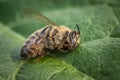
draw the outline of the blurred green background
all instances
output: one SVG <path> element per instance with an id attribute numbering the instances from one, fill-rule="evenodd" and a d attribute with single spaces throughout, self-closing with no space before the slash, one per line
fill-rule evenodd
<path id="1" fill-rule="evenodd" d="M 45 0 L 0 0 L 0 80 L 94 80 L 92 79 L 99 80 L 120 80 L 120 25 L 120 0 Z M 26 17 L 23 11 L 25 9 L 31 9 L 41 13 L 49 18 L 58 24 L 67 26 L 72 29 L 74 29 L 74 28 L 77 23 L 80 27 L 81 35 L 81 40 L 80 47 L 72 51 L 67 53 L 57 52 L 50 52 L 51 55 L 48 55 L 41 59 L 36 63 L 31 62 L 35 59 L 31 60 L 22 60 L 19 55 L 20 54 L 20 50 L 27 37 L 36 30 L 40 29 L 46 25 L 37 20 L 29 19 L 31 18 Z"/>

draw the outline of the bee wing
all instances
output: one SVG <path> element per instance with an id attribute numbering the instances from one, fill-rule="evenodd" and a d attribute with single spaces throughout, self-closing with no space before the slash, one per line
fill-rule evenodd
<path id="1" fill-rule="evenodd" d="M 50 19 L 40 13 L 37 12 L 30 9 L 26 9 L 25 8 L 24 13 L 31 17 L 33 17 L 33 18 L 38 20 L 46 24 L 49 24 L 55 26 L 60 26 L 54 22 Z"/>

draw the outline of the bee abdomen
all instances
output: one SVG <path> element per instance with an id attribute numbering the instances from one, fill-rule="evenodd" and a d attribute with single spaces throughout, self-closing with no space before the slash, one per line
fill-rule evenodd
<path id="1" fill-rule="evenodd" d="M 53 29 L 51 28 L 53 27 L 49 26 L 48 27 L 38 30 L 35 32 L 28 38 L 23 46 L 26 45 L 27 45 L 27 47 L 28 49 L 31 44 L 37 44 L 35 45 L 40 44 L 41 40 L 43 39 L 46 34 L 47 37 L 46 33 L 50 31 L 49 30 Z"/>
<path id="2" fill-rule="evenodd" d="M 34 44 L 34 43 L 37 38 L 38 37 L 34 34 L 32 34 L 26 41 L 24 45 L 23 44 L 23 48 L 30 48 L 28 47 L 32 44 Z"/>
<path id="3" fill-rule="evenodd" d="M 21 50 L 21 52 L 20 56 L 26 58 L 29 56 L 25 53 L 28 53 L 28 47 L 27 49 L 28 45 L 24 44 Z"/>
<path id="4" fill-rule="evenodd" d="M 56 34 L 57 32 L 58 34 L 58 30 L 57 29 L 53 29 L 55 30 L 52 32 L 52 36 L 53 38 Z"/>

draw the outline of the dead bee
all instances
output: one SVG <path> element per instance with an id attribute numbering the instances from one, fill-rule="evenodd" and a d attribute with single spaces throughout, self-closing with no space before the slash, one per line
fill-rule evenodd
<path id="1" fill-rule="evenodd" d="M 39 56 L 41 57 L 46 55 L 46 53 L 50 50 L 66 51 L 69 51 L 74 49 L 78 47 L 80 42 L 80 33 L 79 26 L 76 24 L 78 30 L 77 31 L 69 29 L 69 28 L 64 26 L 60 26 L 49 19 L 43 15 L 39 13 L 37 13 L 33 11 L 27 11 L 28 15 L 29 13 L 32 14 L 31 13 L 35 15 L 32 15 L 35 18 L 45 23 L 49 24 L 49 25 L 43 28 L 36 31 L 28 37 L 28 38 L 23 46 L 21 50 L 21 54 L 20 52 L 21 57 L 28 58 Z"/>

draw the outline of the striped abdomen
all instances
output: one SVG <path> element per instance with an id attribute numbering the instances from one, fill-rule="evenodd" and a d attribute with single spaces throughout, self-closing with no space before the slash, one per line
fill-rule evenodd
<path id="1" fill-rule="evenodd" d="M 30 34 L 30 38 L 29 36 L 28 38 L 24 44 L 21 50 L 21 57 L 27 58 L 31 57 L 35 57 L 37 55 L 41 55 L 45 54 L 46 51 L 44 49 L 45 45 L 44 47 L 45 43 L 44 45 L 45 41 L 44 43 L 45 39 L 45 37 L 48 35 L 46 35 L 51 28 L 51 26 L 48 26 L 48 27 L 38 30 L 31 35 Z"/>

